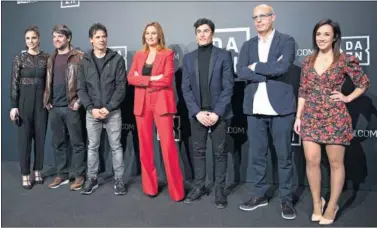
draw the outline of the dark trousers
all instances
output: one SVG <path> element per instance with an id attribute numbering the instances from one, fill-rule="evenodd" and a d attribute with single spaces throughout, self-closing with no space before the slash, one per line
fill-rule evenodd
<path id="1" fill-rule="evenodd" d="M 53 107 L 50 111 L 51 124 L 52 136 L 55 154 L 55 162 L 57 170 L 57 175 L 65 179 L 80 176 L 84 176 L 85 168 L 86 168 L 85 159 L 86 153 L 84 140 L 83 139 L 82 122 L 79 111 L 74 111 L 67 107 Z M 72 149 L 72 157 L 70 162 L 69 160 L 70 157 L 68 148 L 69 146 L 67 142 L 67 131 L 68 129 L 69 139 Z"/>
<path id="2" fill-rule="evenodd" d="M 247 117 L 248 125 L 249 155 L 250 153 L 252 160 L 252 173 L 253 195 L 263 197 L 268 189 L 268 186 L 266 180 L 267 166 L 268 140 L 268 129 L 270 130 L 277 155 L 278 161 L 279 187 L 279 192 L 281 200 L 284 201 L 292 202 L 292 185 L 293 169 L 292 160 L 291 143 L 294 120 L 294 114 L 283 116 L 275 116 L 253 115 Z"/>
<path id="3" fill-rule="evenodd" d="M 19 116 L 21 124 L 18 129 L 18 137 L 19 159 L 22 175 L 30 175 L 30 161 L 32 140 L 34 140 L 34 161 L 33 170 L 40 171 L 43 169 L 45 141 L 45 137 L 47 125 L 47 118 L 48 114 L 46 109 L 43 106 L 43 88 L 40 88 L 35 85 L 21 85 L 19 103 Z"/>
<path id="4" fill-rule="evenodd" d="M 211 135 L 214 158 L 215 178 L 215 189 L 223 190 L 225 186 L 227 169 L 227 161 L 226 138 L 227 131 L 228 125 L 228 121 L 219 119 L 215 125 L 211 127 Z M 193 169 L 194 167 L 194 187 L 199 188 L 203 187 L 205 185 L 206 171 L 206 149 L 207 139 L 209 127 L 204 127 L 198 120 L 194 119 L 191 122 L 191 133 L 194 156 Z"/>

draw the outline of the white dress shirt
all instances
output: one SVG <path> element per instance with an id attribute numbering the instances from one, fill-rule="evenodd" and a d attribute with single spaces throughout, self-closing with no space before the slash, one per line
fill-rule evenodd
<path id="1" fill-rule="evenodd" d="M 257 90 L 254 96 L 253 105 L 253 114 L 272 115 L 278 115 L 271 105 L 271 104 L 269 100 L 267 91 L 266 82 L 259 82 Z M 274 29 L 271 34 L 263 40 L 258 34 L 258 48 L 259 62 L 263 62 L 263 63 L 267 62 L 268 57 L 270 48 L 275 33 Z M 255 64 L 253 64 L 252 68 L 254 71 L 255 67 Z"/>

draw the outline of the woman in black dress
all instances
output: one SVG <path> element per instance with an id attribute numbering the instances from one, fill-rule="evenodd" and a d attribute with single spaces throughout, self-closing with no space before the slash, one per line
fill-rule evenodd
<path id="1" fill-rule="evenodd" d="M 40 51 L 40 34 L 37 26 L 30 26 L 24 32 L 27 50 L 16 55 L 13 61 L 10 94 L 12 108 L 10 112 L 10 118 L 18 127 L 19 162 L 21 167 L 22 183 L 23 188 L 28 189 L 32 188 L 33 183 L 42 184 L 43 180 L 40 172 L 43 168 L 44 156 L 44 148 L 47 123 L 47 111 L 43 105 L 43 96 L 45 84 L 47 59 L 49 57 L 47 53 Z M 31 143 L 34 138 L 34 164 L 33 168 L 34 174 L 34 180 L 31 180 L 30 171 Z"/>

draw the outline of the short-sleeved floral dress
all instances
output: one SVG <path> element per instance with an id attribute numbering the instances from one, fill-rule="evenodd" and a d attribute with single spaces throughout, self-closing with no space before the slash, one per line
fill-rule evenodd
<path id="1" fill-rule="evenodd" d="M 370 82 L 367 76 L 359 65 L 359 61 L 355 56 L 343 54 L 339 55 L 339 60 L 320 75 L 315 71 L 314 67 L 310 67 L 310 57 L 304 60 L 302 68 L 299 91 L 299 97 L 304 98 L 305 102 L 301 118 L 301 125 L 300 134 L 303 141 L 311 141 L 323 144 L 328 144 L 349 145 L 353 137 L 352 120 L 345 103 L 339 101 L 335 101 L 330 97 L 332 91 L 340 91 L 347 74 L 357 88 L 369 88 Z"/>

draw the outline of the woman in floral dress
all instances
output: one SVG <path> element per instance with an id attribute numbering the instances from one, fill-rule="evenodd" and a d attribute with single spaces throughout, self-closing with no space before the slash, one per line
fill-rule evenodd
<path id="1" fill-rule="evenodd" d="M 341 31 L 339 25 L 330 19 L 326 19 L 317 23 L 313 31 L 313 39 L 314 53 L 303 62 L 300 84 L 298 104 L 296 120 L 294 126 L 295 132 L 301 136 L 303 144 L 306 161 L 306 171 L 310 187 L 313 200 L 313 207 L 312 221 L 316 221 L 322 224 L 332 224 L 339 209 L 337 202 L 343 188 L 345 176 L 344 163 L 344 159 L 345 147 L 350 144 L 353 135 L 352 122 L 351 117 L 346 107 L 346 103 L 350 102 L 364 93 L 370 84 L 370 82 L 367 76 L 359 65 L 358 59 L 354 56 L 342 53 L 340 49 L 341 37 Z M 323 211 L 326 203 L 321 196 L 321 172 L 320 168 L 321 156 L 321 144 L 326 146 L 326 150 L 331 170 L 331 189 L 330 198 L 325 212 Z M 346 96 L 341 93 L 341 87 L 347 76 L 351 79 L 355 86 L 355 90 L 350 94 Z"/>

